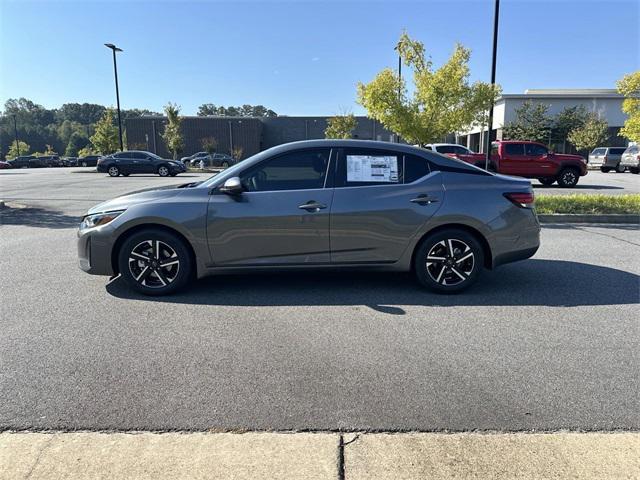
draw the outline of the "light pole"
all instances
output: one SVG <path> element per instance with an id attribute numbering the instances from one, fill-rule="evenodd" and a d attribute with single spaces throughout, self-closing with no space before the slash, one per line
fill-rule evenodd
<path id="1" fill-rule="evenodd" d="M 499 13 L 499 8 L 500 0 L 495 0 L 494 14 L 493 37 L 492 63 L 491 76 L 491 82 L 492 90 L 495 86 L 496 68 L 497 43 L 498 35 Z M 491 134 L 493 121 L 494 103 L 493 101 L 490 107 L 488 121 L 488 135 L 485 150 L 486 148 L 485 159 L 485 169 L 488 171 L 491 147 Z"/>
<path id="2" fill-rule="evenodd" d="M 111 49 L 113 54 L 113 58 L 115 81 L 116 92 L 117 108 L 118 120 L 119 134 L 120 150 L 123 151 L 124 149 L 123 142 L 123 138 L 121 118 L 120 104 L 119 95 L 118 78 L 117 71 L 116 52 L 120 52 L 124 51 L 113 44 L 108 43 L 104 44 L 107 48 Z"/>
<path id="3" fill-rule="evenodd" d="M 17 115 L 13 114 L 14 127 L 14 131 L 16 146 L 18 156 L 20 156 L 21 155 L 18 137 L 17 130 L 16 116 Z"/>

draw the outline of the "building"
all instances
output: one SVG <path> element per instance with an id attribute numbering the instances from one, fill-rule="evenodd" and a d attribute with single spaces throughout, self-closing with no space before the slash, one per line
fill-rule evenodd
<path id="1" fill-rule="evenodd" d="M 624 97 L 612 89 L 530 89 L 521 94 L 504 94 L 496 101 L 491 136 L 491 140 L 502 140 L 502 127 L 516 119 L 516 109 L 520 108 L 526 100 L 538 104 L 544 104 L 548 106 L 548 114 L 553 117 L 567 107 L 582 105 L 589 111 L 597 113 L 608 123 L 610 137 L 607 146 L 626 146 L 627 139 L 617 136 L 627 117 L 622 111 L 622 104 Z M 457 143 L 464 145 L 475 151 L 483 151 L 487 137 L 486 125 L 484 128 L 477 127 L 457 135 Z M 573 147 L 562 139 L 553 139 L 549 142 L 557 152 L 571 152 Z"/>
<path id="2" fill-rule="evenodd" d="M 266 117 L 191 117 L 183 117 L 182 128 L 185 144 L 182 155 L 186 156 L 203 150 L 203 140 L 214 138 L 219 152 L 228 153 L 242 148 L 242 159 L 279 144 L 302 140 L 323 138 L 329 117 L 292 117 L 288 116 Z M 164 157 L 171 157 L 161 136 L 166 123 L 166 117 L 143 116 L 125 119 L 125 124 L 128 148 L 150 151 Z M 396 140 L 396 136 L 376 121 L 364 116 L 357 116 L 357 126 L 351 135 L 357 139 L 392 141 Z"/>

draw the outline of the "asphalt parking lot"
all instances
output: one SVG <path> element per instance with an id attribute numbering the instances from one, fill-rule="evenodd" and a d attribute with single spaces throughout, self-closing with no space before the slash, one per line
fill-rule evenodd
<path id="1" fill-rule="evenodd" d="M 74 233 L 79 217 L 89 206 L 122 193 L 156 185 L 194 181 L 208 175 L 188 174 L 169 179 L 139 176 L 114 179 L 102 175 L 59 169 L 53 173 L 42 170 L 1 172 L 0 189 L 9 206 L 0 213 L 1 258 L 0 429 L 173 430 L 456 430 L 640 430 L 639 364 L 640 236 L 636 226 L 545 226 L 541 248 L 534 258 L 486 273 L 478 285 L 463 295 L 443 296 L 421 291 L 407 274 L 292 274 L 214 277 L 197 282 L 184 292 L 168 298 L 146 298 L 128 291 L 120 281 L 86 275 L 77 268 Z M 574 191 L 613 193 L 638 191 L 637 175 L 590 173 Z M 567 189 L 536 187 L 537 194 Z"/>

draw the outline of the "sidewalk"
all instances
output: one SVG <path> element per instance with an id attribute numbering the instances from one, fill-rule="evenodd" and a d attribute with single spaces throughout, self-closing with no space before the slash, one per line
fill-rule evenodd
<path id="1" fill-rule="evenodd" d="M 342 436 L 336 433 L 22 433 L 0 433 L 0 479 L 7 479 L 189 479 L 354 479 L 458 479 L 467 478 L 490 479 L 552 479 L 567 478 L 640 479 L 640 433 L 479 434 L 475 433 L 346 434 Z"/>

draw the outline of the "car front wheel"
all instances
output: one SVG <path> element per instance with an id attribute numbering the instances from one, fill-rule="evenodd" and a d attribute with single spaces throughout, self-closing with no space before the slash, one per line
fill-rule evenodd
<path id="1" fill-rule="evenodd" d="M 134 289 L 146 295 L 164 295 L 174 292 L 184 286 L 190 280 L 193 269 L 191 255 L 186 245 L 178 236 L 166 231 L 154 229 L 149 229 L 135 233 L 125 241 L 119 252 L 118 263 L 120 273 L 124 281 Z"/>
<path id="2" fill-rule="evenodd" d="M 117 166 L 112 166 L 108 168 L 108 174 L 112 177 L 116 177 L 120 175 L 120 172 Z"/>
<path id="3" fill-rule="evenodd" d="M 542 185 L 547 186 L 551 186 L 556 180 L 555 178 L 551 178 L 547 177 L 545 178 L 539 178 L 538 180 Z"/>
<path id="4" fill-rule="evenodd" d="M 164 166 L 160 166 L 158 169 L 158 175 L 162 177 L 166 177 L 169 176 L 170 173 L 168 167 Z"/>
<path id="5" fill-rule="evenodd" d="M 610 170 L 610 168 L 604 167 L 600 167 L 600 171 L 603 173 L 608 173 Z"/>
<path id="6" fill-rule="evenodd" d="M 558 185 L 562 187 L 567 188 L 575 187 L 577 184 L 579 179 L 579 175 L 578 171 L 574 168 L 565 168 L 559 173 L 557 181 L 558 181 Z"/>
<path id="7" fill-rule="evenodd" d="M 630 169 L 629 169 L 632 174 L 639 174 L 640 172 L 640 167 L 630 167 Z"/>
<path id="8" fill-rule="evenodd" d="M 454 293 L 459 292 L 471 286 L 477 279 L 484 265 L 484 256 L 482 247 L 476 238 L 466 231 L 455 229 L 446 229 L 428 236 L 419 246 L 414 259 L 414 271 L 419 282 L 424 286 L 432 290 L 443 293 Z"/>

